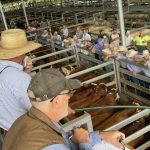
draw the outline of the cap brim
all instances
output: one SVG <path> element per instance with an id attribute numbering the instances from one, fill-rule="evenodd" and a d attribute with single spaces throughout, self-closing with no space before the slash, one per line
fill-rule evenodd
<path id="1" fill-rule="evenodd" d="M 24 54 L 25 54 L 34 50 L 42 46 L 43 45 L 30 41 L 22 48 L 12 49 L 5 49 L 0 46 L 0 59 L 8 59 L 23 55 Z"/>
<path id="2" fill-rule="evenodd" d="M 67 85 L 69 89 L 70 90 L 74 90 L 80 88 L 82 85 L 81 81 L 80 81 L 76 79 L 68 79 L 67 81 Z"/>

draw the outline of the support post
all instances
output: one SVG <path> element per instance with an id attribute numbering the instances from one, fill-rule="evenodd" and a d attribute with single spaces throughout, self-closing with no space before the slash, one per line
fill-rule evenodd
<path id="1" fill-rule="evenodd" d="M 74 15 L 75 17 L 75 23 L 78 24 L 78 18 L 76 14 Z"/>
<path id="2" fill-rule="evenodd" d="M 130 10 L 130 0 L 128 0 L 128 13 Z"/>
<path id="3" fill-rule="evenodd" d="M 28 19 L 27 16 L 25 7 L 24 2 L 25 1 L 21 0 L 23 10 L 26 22 L 27 26 L 29 25 Z"/>
<path id="4" fill-rule="evenodd" d="M 52 48 L 52 51 L 55 52 L 55 45 L 52 37 L 53 35 L 52 34 L 50 21 L 48 19 L 47 22 L 49 29 L 48 27 L 50 35 L 50 40 Z"/>
<path id="5" fill-rule="evenodd" d="M 5 29 L 9 29 L 8 28 L 5 16 L 3 10 L 2 5 L 0 0 L 0 9 L 2 17 L 4 23 Z"/>
<path id="6" fill-rule="evenodd" d="M 120 24 L 121 38 L 122 45 L 125 46 L 126 45 L 125 42 L 125 31 L 124 20 L 123 13 L 122 0 L 117 0 L 118 4 L 119 20 Z"/>

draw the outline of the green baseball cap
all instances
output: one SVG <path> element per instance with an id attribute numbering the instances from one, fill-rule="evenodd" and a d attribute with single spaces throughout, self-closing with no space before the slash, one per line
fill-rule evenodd
<path id="1" fill-rule="evenodd" d="M 36 101 L 38 102 L 47 100 L 53 98 L 55 96 L 56 96 L 62 91 L 66 89 L 69 90 L 74 90 L 80 88 L 82 84 L 81 83 L 79 80 L 75 79 L 66 79 L 64 75 L 57 69 L 51 68 L 47 69 L 45 69 L 37 73 L 32 79 L 29 86 L 28 90 L 28 94 L 31 101 Z"/>

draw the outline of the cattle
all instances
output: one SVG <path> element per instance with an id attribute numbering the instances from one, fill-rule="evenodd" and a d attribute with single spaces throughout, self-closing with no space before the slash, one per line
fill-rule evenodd
<path id="1" fill-rule="evenodd" d="M 137 131 L 138 131 L 144 127 L 145 127 L 145 118 L 143 117 L 141 118 L 137 121 L 125 127 L 125 129 L 121 131 L 125 133 L 126 137 L 136 132 Z M 145 139 L 144 135 L 141 136 L 134 140 L 128 143 L 128 145 L 129 145 L 134 148 L 138 147 L 139 146 L 143 143 Z"/>
<path id="2" fill-rule="evenodd" d="M 71 98 L 70 101 L 70 103 L 76 101 L 87 97 L 92 94 L 96 91 L 97 85 L 93 84 L 90 84 L 86 85 L 86 87 L 84 86 L 80 87 L 82 88 L 77 89 L 77 90 Z"/>
<path id="3" fill-rule="evenodd" d="M 94 128 L 99 124 L 101 123 L 116 112 L 116 109 L 110 109 L 105 108 L 101 109 L 98 109 L 90 111 L 88 111 L 91 115 L 92 116 L 92 120 L 94 127 Z M 109 91 L 103 98 L 98 100 L 95 104 L 92 105 L 94 106 L 113 106 L 118 105 L 118 97 L 119 99 L 117 91 L 114 89 L 113 89 Z"/>
<path id="4" fill-rule="evenodd" d="M 130 108 L 126 109 L 120 111 L 113 114 L 115 115 L 111 116 L 108 120 L 106 120 L 102 123 L 97 126 L 96 129 L 101 130 L 108 129 L 106 128 L 110 127 L 115 124 L 122 121 L 127 118 L 131 116 L 136 113 L 137 109 L 133 108 Z"/>
<path id="5" fill-rule="evenodd" d="M 100 83 L 99 86 L 98 84 L 95 90 L 93 90 L 92 94 L 89 95 L 89 96 L 82 99 L 81 100 L 79 96 L 78 100 L 74 101 L 70 101 L 72 102 L 70 104 L 71 108 L 75 109 L 81 107 L 86 107 L 90 106 L 94 103 L 97 101 L 95 100 L 97 100 L 104 96 L 107 92 L 107 88 L 105 84 L 104 83 Z M 79 116 L 77 113 L 74 115 L 69 116 L 69 118 L 75 118 Z"/>
<path id="6" fill-rule="evenodd" d="M 55 56 L 51 56 L 43 59 L 38 60 L 33 63 L 34 67 L 38 66 L 43 65 L 50 62 L 56 61 L 56 57 Z M 46 50 L 42 47 L 32 52 L 32 54 L 36 57 L 44 56 L 45 55 L 49 54 L 50 51 L 48 50 Z M 55 64 L 54 67 L 59 67 L 58 64 Z M 44 68 L 46 68 L 45 66 Z"/>
<path id="7" fill-rule="evenodd" d="M 73 103 L 73 100 L 71 104 L 70 102 L 70 106 L 73 108 L 84 107 L 90 106 L 94 103 L 95 103 L 97 99 L 99 99 L 105 95 L 107 91 L 107 88 L 105 84 L 100 83 L 97 87 L 93 94 L 92 93 L 89 97 L 75 101 Z"/>

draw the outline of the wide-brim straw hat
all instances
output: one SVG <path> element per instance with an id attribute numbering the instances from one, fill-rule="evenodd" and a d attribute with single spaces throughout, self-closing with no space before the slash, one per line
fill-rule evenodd
<path id="1" fill-rule="evenodd" d="M 148 50 L 144 50 L 142 53 L 143 56 L 150 54 L 150 52 Z"/>
<path id="2" fill-rule="evenodd" d="M 126 52 L 127 50 L 128 49 L 124 46 L 118 46 L 120 47 L 116 50 L 119 52 Z"/>
<path id="3" fill-rule="evenodd" d="M 20 29 L 7 29 L 9 30 L 2 31 L 1 35 L 0 48 L 0 59 L 8 59 L 13 58 L 19 56 L 20 56 L 34 50 L 42 46 L 43 45 L 30 41 L 28 41 L 26 35 L 25 31 Z"/>
<path id="4" fill-rule="evenodd" d="M 133 49 L 132 49 L 130 50 L 126 53 L 127 58 L 128 57 L 133 57 L 138 54 L 138 51 L 136 51 Z"/>

